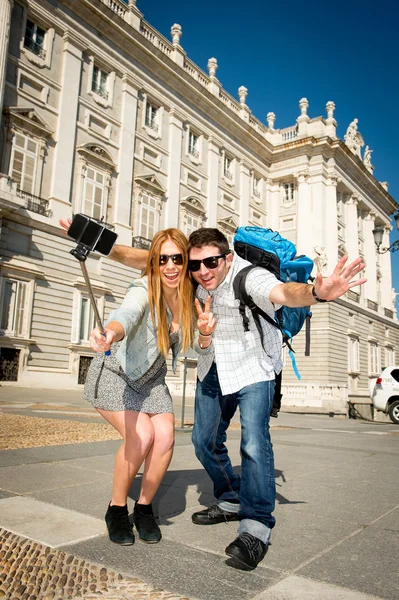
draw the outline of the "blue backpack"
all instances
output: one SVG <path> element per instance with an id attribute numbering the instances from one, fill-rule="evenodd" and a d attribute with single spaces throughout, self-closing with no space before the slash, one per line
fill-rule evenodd
<path id="1" fill-rule="evenodd" d="M 294 244 L 273 230 L 259 227 L 249 227 L 239 227 L 236 231 L 234 239 L 234 250 L 239 256 L 253 264 L 239 271 L 234 280 L 233 285 L 235 296 L 240 302 L 239 310 L 243 320 L 244 329 L 248 332 L 249 322 L 245 310 L 246 306 L 250 309 L 261 338 L 262 344 L 266 352 L 262 327 L 259 316 L 282 331 L 283 342 L 289 349 L 289 353 L 294 371 L 298 379 L 300 378 L 291 344 L 292 339 L 301 329 L 306 321 L 306 343 L 305 356 L 310 356 L 310 321 L 311 313 L 308 307 L 292 308 L 284 306 L 277 310 L 273 319 L 258 307 L 246 291 L 245 283 L 248 273 L 256 267 L 264 267 L 283 282 L 294 282 L 307 283 L 310 278 L 314 263 L 310 258 L 304 255 L 296 256 L 296 249 Z M 276 383 L 281 389 L 281 377 Z"/>

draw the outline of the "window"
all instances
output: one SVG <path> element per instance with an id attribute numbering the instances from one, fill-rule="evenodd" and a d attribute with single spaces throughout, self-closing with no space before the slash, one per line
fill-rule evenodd
<path id="1" fill-rule="evenodd" d="M 355 337 L 348 337 L 348 368 L 349 372 L 353 372 L 358 373 L 360 372 L 360 349 L 359 338 Z"/>
<path id="2" fill-rule="evenodd" d="M 89 297 L 82 296 L 81 299 L 80 313 L 79 332 L 79 342 L 88 342 L 89 336 L 91 332 L 95 326 L 95 318 L 94 311 L 91 305 Z"/>
<path id="3" fill-rule="evenodd" d="M 224 177 L 229 180 L 233 180 L 233 173 L 232 166 L 233 160 L 229 157 L 225 155 L 224 158 Z"/>
<path id="4" fill-rule="evenodd" d="M 199 136 L 196 135 L 190 131 L 189 133 L 188 144 L 188 153 L 195 158 L 199 158 Z"/>
<path id="5" fill-rule="evenodd" d="M 145 125 L 151 129 L 157 132 L 158 132 L 158 108 L 154 105 L 148 102 L 147 102 L 146 106 L 145 121 Z"/>
<path id="6" fill-rule="evenodd" d="M 283 204 L 288 204 L 290 205 L 294 203 L 294 183 L 286 183 L 284 184 L 283 185 Z"/>
<path id="7" fill-rule="evenodd" d="M 386 347 L 385 350 L 385 367 L 387 367 L 391 366 L 395 364 L 395 352 L 393 348 L 394 347 Z"/>
<path id="8" fill-rule="evenodd" d="M 13 140 L 10 164 L 10 177 L 18 183 L 18 188 L 30 194 L 34 194 L 38 149 L 38 144 L 35 140 L 20 133 L 16 133 Z"/>
<path id="9" fill-rule="evenodd" d="M 106 100 L 108 100 L 109 93 L 108 92 L 108 73 L 98 67 L 95 65 L 93 66 L 92 83 L 92 88 L 91 86 L 92 91 L 100 96 Z"/>
<path id="10" fill-rule="evenodd" d="M 187 237 L 194 231 L 200 228 L 202 224 L 202 220 L 199 216 L 188 214 L 186 215 L 184 231 Z"/>
<path id="11" fill-rule="evenodd" d="M 87 215 L 100 220 L 104 213 L 104 194 L 106 186 L 106 179 L 105 174 L 91 167 L 87 167 L 85 174 L 83 186 L 83 191 L 82 212 Z"/>
<path id="12" fill-rule="evenodd" d="M 0 329 L 6 335 L 17 337 L 22 337 L 26 336 L 26 319 L 27 295 L 28 283 L 20 280 L 8 278 L 3 278 L 2 297 Z"/>
<path id="13" fill-rule="evenodd" d="M 40 27 L 30 20 L 28 18 L 26 25 L 24 41 L 24 47 L 41 58 L 45 59 L 45 48 L 44 50 L 45 35 L 46 33 L 44 29 Z"/>
<path id="14" fill-rule="evenodd" d="M 369 375 L 379 375 L 381 370 L 380 357 L 380 350 L 378 344 L 375 342 L 369 342 Z"/>
<path id="15" fill-rule="evenodd" d="M 144 238 L 151 240 L 158 229 L 158 221 L 157 200 L 153 197 L 148 194 L 144 193 L 142 196 L 140 207 L 139 231 L 140 231 L 139 235 Z"/>
<path id="16" fill-rule="evenodd" d="M 254 176 L 253 179 L 253 196 L 257 198 L 260 198 L 260 179 Z"/>

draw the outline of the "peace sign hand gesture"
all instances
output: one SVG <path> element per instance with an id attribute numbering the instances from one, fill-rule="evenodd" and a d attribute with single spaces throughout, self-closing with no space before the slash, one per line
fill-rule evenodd
<path id="1" fill-rule="evenodd" d="M 212 334 L 216 327 L 217 323 L 215 318 L 212 312 L 210 312 L 211 296 L 207 295 L 209 296 L 206 298 L 204 310 L 202 307 L 198 299 L 195 299 L 195 303 L 198 315 L 197 326 L 198 330 L 201 335 L 208 336 Z"/>

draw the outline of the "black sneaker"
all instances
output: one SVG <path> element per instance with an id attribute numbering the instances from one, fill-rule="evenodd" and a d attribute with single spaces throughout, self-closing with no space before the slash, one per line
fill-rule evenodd
<path id="1" fill-rule="evenodd" d="M 134 509 L 134 522 L 140 539 L 147 543 L 158 543 L 162 537 L 161 531 L 157 523 L 156 523 L 151 504 L 147 505 L 143 505 L 136 502 Z"/>
<path id="2" fill-rule="evenodd" d="M 231 566 L 245 570 L 252 570 L 256 568 L 258 564 L 262 561 L 269 546 L 248 532 L 244 532 L 237 537 L 225 550 L 227 555 L 232 558 Z"/>
<path id="3" fill-rule="evenodd" d="M 133 527 L 129 521 L 127 505 L 123 506 L 109 506 L 105 516 L 105 520 L 107 525 L 109 537 L 112 542 L 122 545 L 131 545 L 134 543 L 135 539 L 133 531 Z"/>
<path id="4" fill-rule="evenodd" d="M 192 514 L 192 519 L 193 523 L 201 525 L 209 525 L 239 520 L 238 513 L 230 512 L 221 509 L 218 505 L 214 505 L 206 509 Z"/>

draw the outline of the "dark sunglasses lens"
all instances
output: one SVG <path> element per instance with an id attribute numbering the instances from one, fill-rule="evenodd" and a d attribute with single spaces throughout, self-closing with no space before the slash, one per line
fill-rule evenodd
<path id="1" fill-rule="evenodd" d="M 200 269 L 201 261 L 199 260 L 191 260 L 190 262 L 189 260 L 188 267 L 189 271 L 194 272 L 198 271 Z"/>
<path id="2" fill-rule="evenodd" d="M 205 259 L 204 258 L 203 262 L 206 268 L 211 269 L 215 269 L 218 265 L 218 257 L 209 257 Z"/>
<path id="3" fill-rule="evenodd" d="M 170 258 L 171 258 L 174 265 L 181 266 L 183 263 L 183 256 L 182 254 L 168 255 L 163 255 L 161 254 L 159 258 L 159 265 L 161 266 L 165 266 L 168 262 Z"/>
<path id="4" fill-rule="evenodd" d="M 171 256 L 173 264 L 180 266 L 183 264 L 183 258 L 182 254 L 177 254 Z"/>

